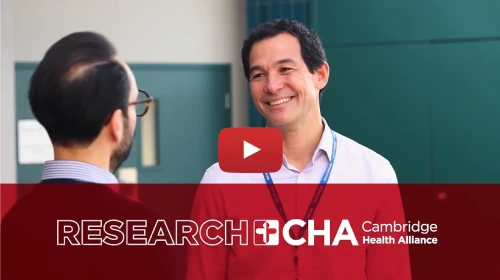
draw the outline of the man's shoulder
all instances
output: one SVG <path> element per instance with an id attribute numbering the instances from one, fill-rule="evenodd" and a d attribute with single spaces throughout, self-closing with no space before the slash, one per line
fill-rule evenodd
<path id="1" fill-rule="evenodd" d="M 102 213 L 108 212 L 114 215 L 120 215 L 120 214 L 129 219 L 133 218 L 142 219 L 164 219 L 163 214 L 159 211 L 140 201 L 133 200 L 111 189 L 107 186 L 101 185 L 102 196 L 94 202 L 99 204 L 98 208 L 100 208 Z"/>
<path id="2" fill-rule="evenodd" d="M 154 208 L 150 207 L 144 203 L 137 201 L 133 201 L 127 198 L 122 196 L 121 199 L 125 201 L 123 201 L 123 205 L 134 211 L 136 211 L 134 215 L 138 217 L 139 218 L 143 217 L 144 219 L 155 220 L 161 220 L 166 218 L 164 214 L 158 210 Z M 132 211 L 128 211 L 128 213 L 132 213 Z"/>
<path id="3" fill-rule="evenodd" d="M 55 269 L 54 264 L 64 267 L 60 274 L 78 271 L 78 267 L 93 265 L 94 269 L 92 273 L 104 275 L 114 273 L 117 278 L 136 278 L 140 275 L 150 279 L 168 278 L 176 272 L 175 266 L 177 255 L 177 248 L 170 246 L 126 246 L 124 242 L 116 246 L 93 246 L 92 250 L 80 250 L 82 246 L 69 246 L 61 251 L 61 247 L 56 245 L 56 226 L 59 220 L 69 220 L 79 224 L 83 221 L 90 219 L 100 221 L 118 220 L 124 223 L 130 220 L 134 220 L 141 223 L 145 221 L 146 233 L 153 233 L 153 228 L 158 220 L 165 220 L 170 223 L 160 212 L 138 201 L 134 201 L 116 192 L 105 185 L 91 184 L 69 185 L 65 184 L 53 185 L 45 185 L 39 184 L 27 194 L 17 201 L 5 216 L 1 226 L 2 239 L 8 246 L 2 247 L 2 253 L 9 256 L 10 273 L 14 274 L 20 268 L 27 263 L 32 263 L 48 255 L 55 261 L 49 263 L 37 262 L 42 270 L 40 275 Z M 122 265 L 123 269 L 119 271 L 113 271 L 110 267 Z M 133 265 L 138 263 L 142 264 L 138 267 Z M 28 260 L 23 256 L 29 255 Z"/>
<path id="4" fill-rule="evenodd" d="M 227 173 L 223 171 L 220 167 L 219 162 L 216 162 L 206 169 L 206 170 L 201 181 L 202 184 L 219 183 L 224 183 L 225 181 L 229 181 L 228 178 L 231 177 L 232 173 Z"/>
<path id="5" fill-rule="evenodd" d="M 337 132 L 335 132 L 337 136 L 339 142 L 339 146 L 346 152 L 350 154 L 358 156 L 365 160 L 378 164 L 389 164 L 389 160 L 383 156 L 372 149 L 348 137 Z"/>
<path id="6" fill-rule="evenodd" d="M 397 177 L 394 169 L 389 159 L 372 149 L 346 136 L 336 132 L 339 144 L 338 145 L 342 160 L 357 171 L 358 176 L 363 176 L 368 182 L 393 183 L 397 183 Z"/>
<path id="7" fill-rule="evenodd" d="M 47 208 L 42 206 L 48 206 L 43 202 L 46 202 L 46 199 L 38 199 L 38 194 L 34 191 L 39 184 L 34 184 L 30 185 L 26 185 L 28 191 L 22 196 L 17 198 L 17 199 L 14 203 L 8 210 L 2 219 L 2 231 L 7 228 L 8 229 L 14 226 L 24 226 L 24 223 L 19 223 L 20 220 L 25 220 L 27 217 L 35 215 L 43 215 L 43 213 Z"/>
<path id="8" fill-rule="evenodd" d="M 162 217 L 162 214 L 141 202 L 132 200 L 116 192 L 106 185 L 96 184 L 54 184 L 35 184 L 28 194 L 25 195 L 17 201 L 5 215 L 6 221 L 25 219 L 36 219 L 39 217 L 49 217 L 63 213 L 71 216 L 78 217 L 84 213 L 92 213 L 103 217 L 120 215 L 124 217 L 132 216 L 137 218 L 141 217 L 158 219 Z"/>
<path id="9" fill-rule="evenodd" d="M 223 171 L 220 167 L 219 162 L 216 162 L 210 166 L 206 169 L 205 174 L 214 175 L 225 175 L 230 174 L 232 173 L 227 173 Z"/>

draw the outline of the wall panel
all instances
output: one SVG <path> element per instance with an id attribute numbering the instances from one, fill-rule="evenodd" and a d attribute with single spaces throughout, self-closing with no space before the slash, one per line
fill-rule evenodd
<path id="1" fill-rule="evenodd" d="M 375 1 L 357 0 L 346 1 L 342 0 L 313 0 L 315 8 L 314 26 L 326 45 L 339 44 L 420 41 L 467 38 L 500 37 L 500 1 L 494 0 L 479 0 L 475 1 L 463 0 L 427 0 L 411 1 L 379 0 Z"/>
<path id="2" fill-rule="evenodd" d="M 433 45 L 430 49 L 430 56 L 431 62 L 430 73 L 432 88 L 432 141 L 434 147 L 432 151 L 435 182 L 444 183 L 500 183 L 500 63 L 500 40 L 498 41 Z"/>
<path id="3" fill-rule="evenodd" d="M 429 138 L 430 126 L 430 100 L 428 86 L 428 51 L 426 46 L 416 45 L 403 46 L 377 46 L 345 48 L 328 48 L 327 53 L 331 70 L 329 81 L 321 101 L 321 107 L 322 113 L 333 129 L 386 157 L 393 165 L 401 182 L 428 182 L 430 178 Z"/>

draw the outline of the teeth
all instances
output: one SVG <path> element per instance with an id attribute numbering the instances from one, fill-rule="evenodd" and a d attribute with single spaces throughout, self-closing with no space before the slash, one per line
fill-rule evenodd
<path id="1" fill-rule="evenodd" d="M 290 99 L 291 101 L 291 97 L 286 97 L 288 98 L 284 98 L 273 102 L 270 102 L 271 107 L 272 106 L 277 105 L 288 102 Z"/>

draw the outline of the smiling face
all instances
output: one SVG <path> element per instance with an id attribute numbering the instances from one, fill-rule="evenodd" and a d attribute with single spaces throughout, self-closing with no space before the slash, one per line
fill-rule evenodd
<path id="1" fill-rule="evenodd" d="M 314 114 L 320 114 L 319 105 L 319 90 L 325 86 L 328 78 L 328 66 L 325 62 L 315 73 L 311 73 L 302 57 L 299 40 L 293 35 L 286 33 L 282 33 L 273 37 L 264 39 L 255 43 L 252 47 L 249 57 L 249 74 L 251 94 L 254 103 L 257 109 L 267 121 L 267 125 L 273 127 L 283 127 L 296 124 L 307 123 L 307 119 L 313 119 Z"/>

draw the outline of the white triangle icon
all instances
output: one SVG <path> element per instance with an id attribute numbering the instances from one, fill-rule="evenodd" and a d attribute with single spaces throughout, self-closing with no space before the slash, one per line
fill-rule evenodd
<path id="1" fill-rule="evenodd" d="M 261 150 L 259 148 L 245 141 L 244 142 L 243 144 L 244 148 L 244 158 L 246 158 L 256 153 Z"/>

